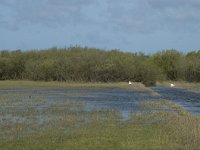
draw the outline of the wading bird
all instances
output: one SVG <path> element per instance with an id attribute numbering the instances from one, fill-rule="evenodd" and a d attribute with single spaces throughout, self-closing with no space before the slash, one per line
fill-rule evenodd
<path id="1" fill-rule="evenodd" d="M 175 85 L 171 83 L 170 86 L 172 87 L 176 86 Z"/>

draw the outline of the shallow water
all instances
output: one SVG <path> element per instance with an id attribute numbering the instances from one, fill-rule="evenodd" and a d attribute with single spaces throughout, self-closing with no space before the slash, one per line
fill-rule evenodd
<path id="1" fill-rule="evenodd" d="M 102 109 L 124 110 L 130 110 L 141 109 L 141 106 L 136 106 L 136 102 L 138 102 L 144 100 L 153 100 L 156 98 L 152 96 L 151 97 L 149 92 L 140 91 L 136 91 L 119 89 L 38 89 L 30 90 L 22 89 L 16 90 L 18 89 L 14 90 L 7 90 L 0 91 L 1 96 L 3 95 L 13 99 L 13 101 L 17 99 L 22 99 L 25 101 L 31 101 L 31 99 L 38 99 L 42 97 L 45 101 L 45 103 L 35 106 L 38 107 L 47 107 L 52 104 L 62 104 L 63 102 L 70 101 L 84 101 L 86 106 L 85 105 L 85 110 L 88 111 Z"/>
<path id="2" fill-rule="evenodd" d="M 59 117 L 59 115 L 52 114 L 48 115 L 47 111 L 50 109 L 52 110 L 56 109 L 78 111 L 83 111 L 88 112 L 106 110 L 112 110 L 120 112 L 122 120 L 128 120 L 132 111 L 136 111 L 154 109 L 158 109 L 160 108 L 146 107 L 138 104 L 139 102 L 148 100 L 153 101 L 164 99 L 170 100 L 182 106 L 193 113 L 200 115 L 200 94 L 194 93 L 186 90 L 173 88 L 161 87 L 153 87 L 152 89 L 157 92 L 162 96 L 160 97 L 152 96 L 150 92 L 146 91 L 136 91 L 124 89 L 112 89 L 108 88 L 92 89 L 82 89 L 84 88 L 76 89 L 68 88 L 47 89 L 43 88 L 29 89 L 18 88 L 7 90 L 0 90 L 0 123 L 7 121 L 13 122 L 13 124 L 21 122 L 34 122 L 36 117 L 38 123 L 42 125 L 49 120 L 51 120 Z M 72 104 L 75 103 L 75 105 Z"/>
<path id="3" fill-rule="evenodd" d="M 122 89 L 112 89 L 108 88 L 102 89 L 103 88 L 97 89 L 71 89 L 73 88 L 67 89 L 42 89 L 44 88 L 36 89 L 29 89 L 15 88 L 17 89 L 4 90 L 0 90 L 0 96 L 1 100 L 0 111 L 8 114 L 13 111 L 18 113 L 28 108 L 34 109 L 38 114 L 38 119 L 41 124 L 43 124 L 45 117 L 45 111 L 50 108 L 64 108 L 66 103 L 69 102 L 80 103 L 82 107 L 74 105 L 66 108 L 74 111 L 89 111 L 112 110 L 121 112 L 122 119 L 127 120 L 131 111 L 137 111 L 146 109 L 150 109 L 138 104 L 138 102 L 146 100 L 154 100 L 157 98 L 152 96 L 148 91 L 137 91 Z M 5 99 L 7 101 L 1 101 Z"/>
<path id="4" fill-rule="evenodd" d="M 175 88 L 167 87 L 153 87 L 152 89 L 161 95 L 161 98 L 168 100 L 170 100 L 180 105 L 185 109 L 193 113 L 193 114 L 200 115 L 200 93 L 189 91 L 186 89 Z"/>

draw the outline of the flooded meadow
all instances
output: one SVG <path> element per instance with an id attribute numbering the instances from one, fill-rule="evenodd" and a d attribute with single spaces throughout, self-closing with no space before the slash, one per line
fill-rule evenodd
<path id="1" fill-rule="evenodd" d="M 166 129 L 160 129 L 158 134 L 156 128 L 169 123 L 174 120 L 182 120 L 179 118 L 186 117 L 179 114 L 176 108 L 182 111 L 190 112 L 188 116 L 193 116 L 195 121 L 198 120 L 198 116 L 200 115 L 200 94 L 183 89 L 164 87 L 153 87 L 149 90 L 135 90 L 119 88 L 69 88 L 51 87 L 47 88 L 43 87 L 10 87 L 12 86 L 0 89 L 0 141 L 1 139 L 0 146 L 6 149 L 28 147 L 46 149 L 67 149 L 66 147 L 73 149 L 79 149 L 79 146 L 73 146 L 74 138 L 81 141 L 83 136 L 98 135 L 101 139 L 103 135 L 105 142 L 112 141 L 112 137 L 115 132 L 122 129 L 126 134 L 121 137 L 129 135 L 129 128 L 139 135 L 136 136 L 140 138 L 144 136 L 143 130 L 161 138 L 162 131 Z M 168 140 L 164 140 L 164 146 L 173 141 L 169 141 L 168 133 L 164 133 Z M 46 138 L 44 143 L 42 144 L 36 139 L 41 139 L 41 137 Z M 131 142 L 133 137 L 130 135 L 126 142 Z M 152 138 L 145 135 L 144 141 Z M 134 142 L 126 145 L 133 148 Z M 163 140 L 159 145 L 163 150 Z M 200 131 L 198 124 L 194 129 Z M 152 131 L 156 131 L 151 133 L 147 128 L 151 128 Z M 159 103 L 163 101 L 169 101 L 169 103 Z M 114 143 L 121 139 L 115 139 Z M 52 141 L 55 141 L 54 145 L 52 145 Z M 123 144 L 118 147 L 123 148 Z M 152 94 L 152 91 L 158 94 Z M 114 136 L 120 136 L 120 133 Z M 26 143 L 28 138 L 30 142 Z M 158 144 L 157 141 L 153 147 Z M 37 145 L 38 141 L 41 145 Z M 129 149 L 125 145 L 125 149 Z M 194 143 L 198 146 L 199 143 Z M 86 145 L 83 143 L 78 143 L 81 144 Z"/>

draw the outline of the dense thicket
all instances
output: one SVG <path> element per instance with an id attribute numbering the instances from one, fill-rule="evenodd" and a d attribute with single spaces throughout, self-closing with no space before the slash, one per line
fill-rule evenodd
<path id="1" fill-rule="evenodd" d="M 199 82 L 200 80 L 200 51 L 194 51 L 185 55 L 175 50 L 165 50 L 152 55 L 147 56 L 142 53 L 127 53 L 116 50 L 107 51 L 91 48 L 71 47 L 69 48 L 52 48 L 45 50 L 41 50 L 23 51 L 19 50 L 13 51 L 4 50 L 0 52 L 0 80 L 19 79 L 34 80 L 57 81 L 72 81 L 95 82 L 105 82 L 126 81 L 130 80 L 144 83 L 147 85 L 153 85 L 158 80 L 183 80 Z"/>

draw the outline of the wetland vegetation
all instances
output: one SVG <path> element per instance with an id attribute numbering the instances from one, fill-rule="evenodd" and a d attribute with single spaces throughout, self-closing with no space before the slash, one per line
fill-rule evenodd
<path id="1" fill-rule="evenodd" d="M 54 47 L 46 50 L 37 50 L 23 51 L 19 50 L 13 51 L 4 50 L 0 52 L 0 149 L 5 150 L 19 150 L 23 149 L 60 150 L 86 150 L 90 149 L 109 150 L 156 149 L 168 150 L 169 149 L 193 150 L 200 149 L 200 112 L 199 108 L 200 104 L 199 96 L 200 66 L 200 51 L 195 51 L 183 54 L 176 50 L 164 50 L 150 55 L 146 55 L 142 53 L 128 53 L 117 50 L 106 51 L 93 48 L 69 47 L 71 48 L 58 48 Z M 175 88 L 168 88 L 169 82 L 175 83 Z M 133 85 L 128 85 L 128 80 L 133 81 Z M 157 87 L 146 87 L 157 84 Z"/>
<path id="2" fill-rule="evenodd" d="M 71 83 L 68 86 L 67 83 L 53 82 L 12 81 L 0 81 L 0 146 L 2 150 L 40 149 L 57 150 L 102 149 L 114 150 L 123 149 L 127 150 L 132 149 L 142 149 L 146 150 L 153 149 L 192 149 L 200 149 L 200 119 L 172 101 L 166 100 L 158 94 L 151 94 L 157 90 L 145 88 L 140 85 L 134 88 L 126 83 L 118 83 L 103 84 L 97 83 L 92 85 L 90 84 L 79 87 L 79 84 Z"/>

